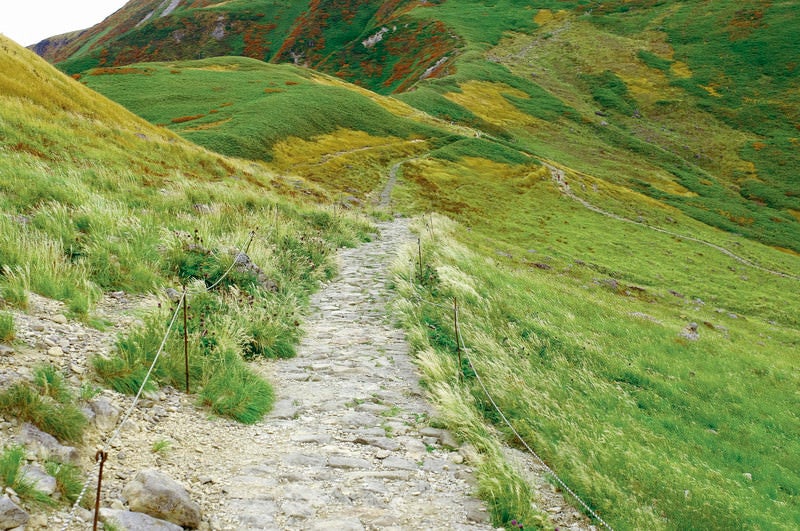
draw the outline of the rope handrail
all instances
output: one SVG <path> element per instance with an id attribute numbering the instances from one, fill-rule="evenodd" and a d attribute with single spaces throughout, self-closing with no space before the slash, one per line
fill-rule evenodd
<path id="1" fill-rule="evenodd" d="M 123 417 L 110 437 L 106 441 L 102 449 L 96 455 L 106 454 L 126 423 L 129 419 L 139 401 L 160 357 L 163 352 L 169 337 L 172 332 L 182 306 L 186 303 L 187 293 L 185 288 L 178 301 L 168 327 L 159 347 L 138 391 Z M 60 531 L 67 531 L 75 518 L 77 509 L 85 495 L 103 460 L 98 459 L 93 467 L 87 474 L 87 478 L 76 500 L 73 504 L 67 519 Z M 255 236 L 255 231 L 250 231 L 248 239 L 244 246 L 244 251 L 239 251 L 231 264 L 218 280 L 206 289 L 210 291 L 219 285 L 228 275 L 236 264 L 240 256 L 246 254 Z"/>
<path id="2" fill-rule="evenodd" d="M 501 418 L 519 441 L 542 467 L 556 480 L 558 484 L 585 508 L 589 514 L 605 527 L 611 531 L 614 529 L 590 507 L 577 493 L 573 491 L 539 455 L 529 445 L 511 423 L 492 397 L 472 361 L 471 357 L 467 356 L 467 361 L 485 395 Z M 464 344 L 462 336 L 459 330 L 457 339 L 463 351 L 468 352 L 467 348 Z"/>
<path id="3" fill-rule="evenodd" d="M 208 291 L 210 291 L 217 287 L 228 275 L 233 268 L 238 262 L 239 258 L 247 253 L 255 235 L 255 231 L 251 231 L 249 234 L 249 237 L 244 247 L 244 251 L 238 251 L 234 259 L 229 267 L 217 281 L 207 288 Z"/>
<path id="4" fill-rule="evenodd" d="M 119 435 L 126 422 L 128 421 L 140 399 L 159 358 L 162 354 L 175 323 L 187 293 L 184 291 L 181 296 L 166 332 L 140 387 L 131 404 L 122 419 L 118 424 L 111 437 L 109 437 L 103 447 L 102 452 L 106 454 L 113 442 Z M 102 461 L 97 460 L 95 465 L 87 476 L 87 479 L 78 497 L 72 507 L 68 518 L 61 531 L 67 531 L 75 516 L 77 508 L 85 495 L 97 469 L 98 469 Z"/>

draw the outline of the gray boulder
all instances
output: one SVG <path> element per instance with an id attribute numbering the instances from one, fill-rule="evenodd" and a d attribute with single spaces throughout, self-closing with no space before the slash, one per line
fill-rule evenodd
<path id="1" fill-rule="evenodd" d="M 98 429 L 104 432 L 108 432 L 114 429 L 120 416 L 120 410 L 107 399 L 102 397 L 94 400 L 89 404 L 91 409 L 94 413 L 94 422 Z"/>
<path id="2" fill-rule="evenodd" d="M 155 470 L 147 469 L 139 472 L 136 476 L 123 490 L 123 496 L 127 499 L 130 509 L 135 512 L 141 512 L 156 518 L 165 520 L 184 527 L 197 528 L 200 524 L 201 514 L 199 504 L 191 500 L 186 490 L 179 484 L 167 476 Z"/>
<path id="3" fill-rule="evenodd" d="M 6 530 L 15 528 L 26 524 L 30 518 L 27 512 L 26 512 L 12 501 L 7 494 L 0 498 L 0 530 Z"/>
<path id="4" fill-rule="evenodd" d="M 35 489 L 48 495 L 51 495 L 55 492 L 57 485 L 56 479 L 48 474 L 39 464 L 30 464 L 22 466 L 21 471 L 24 481 L 31 483 Z"/>
<path id="5" fill-rule="evenodd" d="M 104 508 L 100 509 L 100 518 L 102 522 L 112 524 L 115 528 L 121 531 L 182 531 L 183 528 L 176 524 L 152 517 L 142 513 Z"/>
<path id="6" fill-rule="evenodd" d="M 79 456 L 78 452 L 74 447 L 62 445 L 55 437 L 40 430 L 29 423 L 24 423 L 19 434 L 15 437 L 15 441 L 28 449 L 41 459 L 53 459 L 60 462 L 77 464 L 79 460 Z"/>
<path id="7" fill-rule="evenodd" d="M 698 326 L 696 322 L 691 322 L 681 331 L 679 335 L 685 339 L 691 341 L 697 341 L 700 337 L 698 331 Z"/>

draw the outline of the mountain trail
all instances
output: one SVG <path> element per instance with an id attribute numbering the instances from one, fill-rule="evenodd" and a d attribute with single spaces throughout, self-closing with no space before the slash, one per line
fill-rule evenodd
<path id="1" fill-rule="evenodd" d="M 171 388 L 148 394 L 140 401 L 113 441 L 105 467 L 101 506 L 124 510 L 127 502 L 121 491 L 142 469 L 155 468 L 182 484 L 203 509 L 203 531 L 320 529 L 493 530 L 483 503 L 471 496 L 476 491 L 473 474 L 452 435 L 429 426 L 432 410 L 424 398 L 403 332 L 394 326 L 387 315 L 389 265 L 398 248 L 412 239 L 406 219 L 379 224 L 380 238 L 356 248 L 340 251 L 340 275 L 311 297 L 312 312 L 305 324 L 306 334 L 294 359 L 254 361 L 253 367 L 274 384 L 277 401 L 272 413 L 251 427 L 213 416 L 196 405 L 196 397 Z M 14 312 L 18 339 L 14 354 L 0 358 L 0 377 L 24 377 L 39 363 L 53 363 L 67 374 L 73 386 L 80 386 L 90 374 L 86 353 L 105 354 L 112 350 L 116 335 L 133 325 L 141 314 L 157 302 L 154 297 L 128 300 L 124 294 L 114 294 L 97 306 L 102 318 L 121 324 L 103 333 L 65 318 L 63 304 L 33 295 L 29 313 Z M 80 449 L 83 468 L 90 469 L 96 451 L 110 435 L 95 429 L 88 432 Z M 28 530 L 60 529 L 70 517 L 64 512 L 32 514 Z M 99 397 L 124 412 L 131 405 L 132 398 L 106 389 Z M 0 432 L 10 439 L 20 430 L 20 421 L 0 417 Z M 93 515 L 80 508 L 68 529 L 85 529 Z"/>
<path id="2" fill-rule="evenodd" d="M 388 180 L 380 194 L 378 205 L 381 208 L 388 208 L 391 202 L 391 194 L 397 182 L 399 169 L 408 160 L 404 160 L 394 164 L 390 169 Z"/>
<path id="3" fill-rule="evenodd" d="M 403 333 L 389 322 L 386 311 L 388 267 L 396 248 L 412 239 L 405 219 L 380 224 L 380 239 L 340 253 L 341 275 L 312 297 L 313 314 L 306 323 L 307 333 L 295 358 L 272 363 L 268 368 L 279 399 L 271 416 L 250 431 L 251 444 L 236 446 L 236 461 L 224 483 L 222 504 L 226 519 L 237 529 L 396 529 L 411 530 L 448 529 L 471 530 L 492 529 L 482 503 L 472 498 L 472 475 L 448 433 L 427 426 L 431 411 L 422 394 Z"/>
<path id="4" fill-rule="evenodd" d="M 433 410 L 425 400 L 403 331 L 393 325 L 387 311 L 389 266 L 398 248 L 414 240 L 405 218 L 379 224 L 380 237 L 359 247 L 340 251 L 340 275 L 311 297 L 312 312 L 305 324 L 306 334 L 294 359 L 257 361 L 251 365 L 275 385 L 277 402 L 272 413 L 251 427 L 209 414 L 198 406 L 196 397 L 168 387 L 143 396 L 112 444 L 104 474 L 101 506 L 121 510 L 128 504 L 122 491 L 141 469 L 156 469 L 184 485 L 203 511 L 202 531 L 263 530 L 493 530 L 484 504 L 472 496 L 477 491 L 473 471 L 465 462 L 466 453 L 447 431 L 430 427 Z M 18 339 L 14 353 L 0 357 L 0 381 L 29 376 L 34 366 L 49 362 L 64 371 L 73 386 L 91 385 L 88 355 L 110 353 L 118 334 L 124 334 L 158 300 L 154 297 L 130 297 L 120 292 L 108 295 L 98 304 L 97 315 L 115 325 L 103 332 L 65 318 L 63 303 L 32 295 L 29 312 L 14 312 Z M 572 529 L 592 529 L 584 517 L 570 507 L 528 456 L 509 450 L 509 460 L 527 475 L 556 526 Z M 79 450 L 83 469 L 90 470 L 96 449 L 103 446 L 112 428 L 88 431 Z M 66 511 L 32 513 L 27 531 L 61 529 L 69 519 Z M 94 400 L 105 400 L 121 411 L 127 410 L 133 398 L 106 389 Z M 0 417 L 0 436 L 11 441 L 22 425 L 17 419 Z M 91 525 L 92 513 L 80 508 L 68 529 L 79 530 Z M 96 478 L 91 478 L 89 492 L 93 492 Z"/>

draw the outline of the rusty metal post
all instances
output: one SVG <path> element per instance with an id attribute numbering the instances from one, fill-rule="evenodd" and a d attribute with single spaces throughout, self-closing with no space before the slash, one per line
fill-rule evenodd
<path id="1" fill-rule="evenodd" d="M 418 243 L 419 265 L 419 270 L 420 282 L 422 283 L 424 279 L 423 274 L 423 264 L 422 255 L 421 242 L 421 238 L 418 238 Z"/>
<path id="2" fill-rule="evenodd" d="M 185 367 L 185 379 L 186 393 L 190 394 L 189 371 L 188 339 L 187 316 L 187 307 L 188 303 L 187 296 L 187 289 L 184 284 L 183 291 L 183 320 Z"/>
<path id="3" fill-rule="evenodd" d="M 463 383 L 463 375 L 462 354 L 460 338 L 459 323 L 459 317 L 457 297 L 453 297 L 454 311 L 454 326 L 456 345 L 456 349 L 458 360 L 458 378 L 460 383 Z"/>
<path id="4" fill-rule="evenodd" d="M 98 450 L 96 454 L 96 461 L 100 461 L 100 466 L 99 470 L 95 505 L 95 509 L 93 523 L 93 531 L 97 531 L 98 527 L 102 483 L 104 464 L 107 459 L 108 454 L 102 450 Z"/>

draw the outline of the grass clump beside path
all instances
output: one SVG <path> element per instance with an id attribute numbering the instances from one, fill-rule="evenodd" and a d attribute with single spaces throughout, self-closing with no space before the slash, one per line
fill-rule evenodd
<path id="1" fill-rule="evenodd" d="M 5 311 L 0 311 L 0 342 L 7 343 L 15 339 L 16 335 L 13 314 Z"/>
<path id="2" fill-rule="evenodd" d="M 17 382 L 0 393 L 0 411 L 19 419 L 33 424 L 43 431 L 50 434 L 63 441 L 73 443 L 80 442 L 88 422 L 67 385 L 62 374 L 52 366 L 45 365 L 35 368 L 33 382 Z"/>
<path id="3" fill-rule="evenodd" d="M 35 484 L 27 480 L 22 469 L 26 463 L 25 452 L 25 448 L 18 446 L 3 448 L 0 454 L 0 486 L 11 489 L 21 498 L 26 501 L 38 505 L 47 506 L 51 506 L 55 505 L 54 500 L 44 493 L 35 488 Z"/>

